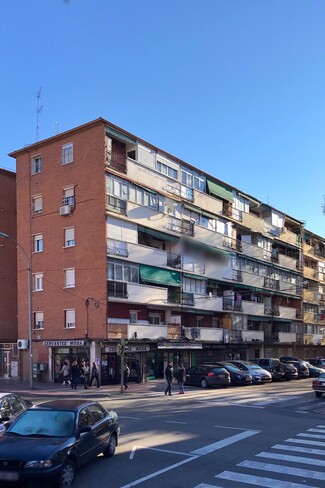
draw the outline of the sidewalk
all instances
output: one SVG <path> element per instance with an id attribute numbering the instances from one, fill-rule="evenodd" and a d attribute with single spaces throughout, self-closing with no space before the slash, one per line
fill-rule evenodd
<path id="1" fill-rule="evenodd" d="M 139 384 L 131 382 L 127 391 L 121 392 L 121 385 L 104 385 L 99 388 L 93 386 L 88 389 L 84 389 L 83 385 L 78 385 L 78 390 L 72 390 L 70 386 L 59 383 L 33 382 L 33 389 L 30 390 L 29 381 L 25 381 L 8 379 L 0 379 L 0 392 L 12 392 L 17 393 L 24 397 L 37 397 L 42 398 L 50 396 L 69 398 L 73 398 L 82 393 L 83 396 L 94 398 L 106 398 L 112 396 L 118 396 L 124 398 L 138 396 L 161 396 L 165 390 L 166 384 L 165 380 L 152 380 L 148 382 Z"/>

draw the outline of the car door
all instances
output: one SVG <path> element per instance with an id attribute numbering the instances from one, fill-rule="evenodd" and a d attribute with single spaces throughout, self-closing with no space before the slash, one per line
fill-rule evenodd
<path id="1" fill-rule="evenodd" d="M 110 435 L 113 430 L 114 425 L 109 416 L 107 411 L 98 403 L 93 403 L 88 406 L 89 412 L 92 418 L 93 423 L 92 428 L 96 439 L 96 443 L 95 449 L 97 453 L 101 453 L 108 443 Z"/>
<path id="2" fill-rule="evenodd" d="M 89 427 L 92 429 L 88 432 L 82 432 L 79 434 L 78 449 L 78 454 L 81 465 L 87 462 L 97 455 L 97 441 L 93 427 L 93 421 L 89 411 L 87 407 L 84 407 L 79 410 L 78 414 L 77 423 L 77 428 L 81 429 L 85 427 Z"/>

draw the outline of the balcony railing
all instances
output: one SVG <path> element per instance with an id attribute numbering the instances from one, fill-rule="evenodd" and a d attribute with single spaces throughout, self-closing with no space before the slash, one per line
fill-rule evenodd
<path id="1" fill-rule="evenodd" d="M 127 215 L 127 202 L 124 200 L 108 195 L 107 198 L 107 210 L 123 215 Z"/>
<path id="2" fill-rule="evenodd" d="M 126 161 L 126 157 L 123 156 L 113 155 L 111 160 L 107 162 L 107 166 L 111 169 L 116 170 L 114 171 L 120 172 L 126 174 L 127 172 Z"/>
<path id="3" fill-rule="evenodd" d="M 274 304 L 275 305 L 269 306 L 266 305 L 264 308 L 264 314 L 270 316 L 278 316 L 280 315 L 280 311 L 279 306 Z"/>
<path id="4" fill-rule="evenodd" d="M 107 247 L 107 254 L 111 255 L 115 255 L 124 257 L 128 257 L 129 255 L 128 250 L 126 249 L 115 247 Z"/>
<path id="5" fill-rule="evenodd" d="M 237 270 L 233 270 L 232 276 L 232 280 L 235 281 L 239 282 L 243 282 L 243 276 L 242 271 Z"/>
<path id="6" fill-rule="evenodd" d="M 273 279 L 274 278 L 264 277 L 264 287 L 270 289 L 275 290 L 279 290 L 280 288 L 279 280 Z"/>
<path id="7" fill-rule="evenodd" d="M 184 292 L 176 290 L 169 289 L 168 291 L 168 295 L 167 299 L 168 303 L 171 303 L 183 305 L 193 306 L 195 305 L 194 298 L 194 294 L 192 293 Z"/>
<path id="8" fill-rule="evenodd" d="M 224 204 L 223 207 L 221 214 L 229 218 L 233 218 L 235 220 L 242 222 L 243 218 L 243 213 L 242 211 L 235 208 L 233 208 L 231 204 Z"/>
<path id="9" fill-rule="evenodd" d="M 186 220 L 172 219 L 170 219 L 167 226 L 168 230 L 169 230 L 183 234 L 194 237 L 194 223 Z"/>
<path id="10" fill-rule="evenodd" d="M 167 265 L 174 268 L 179 269 L 183 268 L 182 267 L 182 257 L 180 254 L 168 253 L 167 256 Z"/>
<path id="11" fill-rule="evenodd" d="M 229 297 L 223 297 L 223 310 L 234 311 L 238 311 L 242 312 L 243 310 L 242 301 L 238 301 L 233 299 Z"/>

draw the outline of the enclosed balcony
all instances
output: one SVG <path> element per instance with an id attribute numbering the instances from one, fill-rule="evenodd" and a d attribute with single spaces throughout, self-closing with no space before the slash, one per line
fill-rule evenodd
<path id="1" fill-rule="evenodd" d="M 183 333 L 186 338 L 192 340 L 210 341 L 215 342 L 223 342 L 223 329 L 212 328 L 202 327 L 183 327 Z"/>
<path id="2" fill-rule="evenodd" d="M 250 330 L 243 330 L 242 333 L 242 338 L 244 342 L 250 342 L 254 343 L 259 342 L 263 342 L 264 340 L 264 331 Z"/>

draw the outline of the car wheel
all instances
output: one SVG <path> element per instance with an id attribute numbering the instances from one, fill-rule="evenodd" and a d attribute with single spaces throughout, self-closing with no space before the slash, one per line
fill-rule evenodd
<path id="1" fill-rule="evenodd" d="M 68 488 L 72 486 L 76 475 L 76 468 L 75 464 L 71 459 L 67 459 L 63 465 L 60 478 L 60 485 L 59 483 L 60 488 Z"/>
<path id="2" fill-rule="evenodd" d="M 207 388 L 207 381 L 203 378 L 201 381 L 200 386 L 203 388 Z"/>
<path id="3" fill-rule="evenodd" d="M 322 394 L 321 392 L 317 391 L 315 391 L 315 396 L 318 398 L 320 398 Z"/>
<path id="4" fill-rule="evenodd" d="M 117 443 L 117 438 L 115 433 L 113 433 L 110 437 L 108 444 L 104 452 L 103 453 L 104 457 L 112 457 L 114 454 L 116 449 Z"/>

